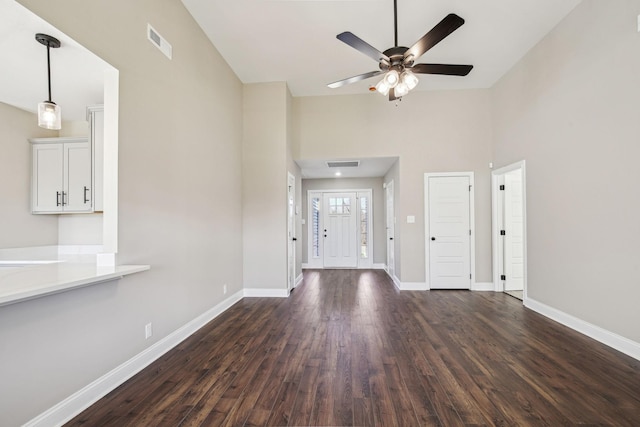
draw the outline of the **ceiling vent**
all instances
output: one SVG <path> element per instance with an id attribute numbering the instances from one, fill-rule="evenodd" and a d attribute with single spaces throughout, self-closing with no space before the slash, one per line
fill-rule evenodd
<path id="1" fill-rule="evenodd" d="M 330 168 L 342 168 L 355 167 L 359 167 L 360 161 L 328 161 L 326 165 Z"/>

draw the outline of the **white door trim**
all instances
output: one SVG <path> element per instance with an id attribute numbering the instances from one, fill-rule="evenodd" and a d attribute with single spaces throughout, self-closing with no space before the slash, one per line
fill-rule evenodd
<path id="1" fill-rule="evenodd" d="M 357 221 L 360 220 L 360 210 L 359 199 L 362 194 L 368 195 L 369 203 L 369 218 L 368 229 L 369 239 L 368 244 L 369 256 L 367 261 L 360 258 L 360 253 L 358 250 L 358 262 L 356 268 L 363 269 L 367 269 L 374 268 L 374 234 L 373 225 L 374 221 L 373 202 L 373 188 L 349 189 L 319 189 L 307 190 L 307 211 L 306 215 L 307 229 L 306 237 L 307 255 L 307 263 L 303 263 L 303 268 L 324 269 L 324 239 L 320 239 L 319 244 L 319 258 L 313 258 L 313 250 L 312 243 L 313 239 L 312 220 L 312 200 L 314 196 L 318 196 L 320 200 L 320 207 L 321 211 L 320 218 L 320 228 L 323 228 L 324 213 L 322 212 L 323 207 L 324 194 L 329 193 L 356 193 L 357 202 Z M 357 224 L 358 236 L 359 234 L 359 222 Z"/>
<path id="2" fill-rule="evenodd" d="M 475 191 L 474 178 L 474 172 L 469 172 L 424 173 L 424 222 L 425 232 L 424 236 L 425 256 L 425 281 L 427 290 L 431 289 L 430 276 L 430 247 L 429 238 L 430 234 L 429 223 L 429 178 L 434 177 L 468 177 L 470 186 L 470 193 L 469 206 L 470 212 L 469 225 L 471 230 L 470 243 L 470 268 L 472 276 L 470 280 L 470 289 L 474 289 L 476 280 L 475 273 L 475 208 L 474 195 Z"/>
<path id="3" fill-rule="evenodd" d="M 494 291 L 499 292 L 504 292 L 504 284 L 500 277 L 502 270 L 502 250 L 500 246 L 499 233 L 501 221 L 501 214 L 502 202 L 500 196 L 499 186 L 506 173 L 520 169 L 522 173 L 522 188 L 523 230 L 524 284 L 523 299 L 523 303 L 526 303 L 528 297 L 527 276 L 527 223 L 526 214 L 527 210 L 526 205 L 526 162 L 523 160 L 492 171 L 491 176 L 492 210 L 492 241 L 493 277 Z"/>

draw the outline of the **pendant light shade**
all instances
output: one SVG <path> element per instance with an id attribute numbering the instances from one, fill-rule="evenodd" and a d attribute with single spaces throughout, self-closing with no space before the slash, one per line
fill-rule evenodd
<path id="1" fill-rule="evenodd" d="M 38 125 L 43 128 L 57 130 L 61 129 L 61 110 L 59 106 L 51 100 L 51 83 L 50 60 L 50 48 L 59 48 L 61 44 L 59 40 L 46 34 L 39 33 L 35 35 L 36 40 L 47 48 L 47 66 L 48 88 L 48 99 L 38 104 Z"/>
<path id="2" fill-rule="evenodd" d="M 45 101 L 38 104 L 38 126 L 47 129 L 57 130 L 61 129 L 61 111 L 60 107 L 56 103 Z"/>

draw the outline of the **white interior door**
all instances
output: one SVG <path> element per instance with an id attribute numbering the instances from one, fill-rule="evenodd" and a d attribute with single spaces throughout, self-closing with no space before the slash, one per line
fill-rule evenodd
<path id="1" fill-rule="evenodd" d="M 288 173 L 288 185 L 287 208 L 288 220 L 287 224 L 288 242 L 288 290 L 294 289 L 296 276 L 295 273 L 295 256 L 297 239 L 295 235 L 295 178 L 292 174 Z"/>
<path id="2" fill-rule="evenodd" d="M 395 277 L 395 258 L 394 229 L 395 222 L 394 209 L 394 185 L 393 181 L 386 184 L 385 192 L 386 208 L 386 219 L 387 263 L 387 272 L 391 278 Z"/>
<path id="3" fill-rule="evenodd" d="M 504 175 L 504 228 L 505 232 L 504 241 L 504 268 L 505 274 L 504 291 L 524 290 L 524 222 L 522 180 L 522 169 L 517 169 Z"/>
<path id="4" fill-rule="evenodd" d="M 428 178 L 429 273 L 430 289 L 470 289 L 471 285 L 470 224 L 470 180 L 468 176 L 433 176 Z"/>
<path id="5" fill-rule="evenodd" d="M 333 267 L 356 268 L 358 264 L 357 214 L 356 193 L 351 192 L 349 193 L 327 193 L 323 194 L 323 205 L 324 209 L 323 222 L 323 235 L 324 243 L 323 247 L 324 257 L 324 266 L 329 268 Z"/>

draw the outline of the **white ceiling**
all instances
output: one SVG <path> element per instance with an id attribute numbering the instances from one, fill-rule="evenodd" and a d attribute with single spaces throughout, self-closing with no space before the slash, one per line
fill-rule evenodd
<path id="1" fill-rule="evenodd" d="M 286 81 L 293 96 L 367 93 L 369 86 L 378 81 L 374 78 L 336 89 L 326 88 L 328 83 L 378 69 L 377 63 L 356 50 L 336 39 L 336 35 L 344 31 L 350 31 L 380 51 L 393 46 L 393 0 L 181 0 L 243 83 Z M 400 45 L 410 47 L 449 13 L 456 13 L 467 21 L 464 25 L 424 55 L 416 62 L 472 64 L 474 68 L 467 77 L 421 75 L 417 90 L 489 88 L 581 1 L 576 0 L 398 0 L 398 40 Z"/>
<path id="2" fill-rule="evenodd" d="M 374 78 L 335 89 L 326 88 L 328 83 L 378 69 L 377 62 L 336 39 L 337 34 L 348 30 L 382 52 L 394 45 L 393 0 L 181 0 L 243 83 L 286 81 L 293 96 L 363 94 L 379 80 Z M 455 13 L 465 19 L 465 24 L 420 58 L 417 63 L 473 64 L 474 68 L 467 77 L 420 75 L 420 83 L 415 90 L 436 90 L 489 88 L 571 11 L 581 0 L 397 0 L 398 16 L 398 43 L 409 48 L 449 13 Z M 363 159 L 361 168 L 345 169 L 341 177 L 383 176 L 396 159 Z M 298 160 L 304 178 L 334 178 L 335 169 L 328 168 L 324 160 Z"/>
<path id="3" fill-rule="evenodd" d="M 286 81 L 293 96 L 335 95 L 367 93 L 369 87 L 378 81 L 374 78 L 336 89 L 326 88 L 327 83 L 378 69 L 374 61 L 335 38 L 338 33 L 349 30 L 382 52 L 393 45 L 393 0 L 181 0 L 243 83 Z M 490 87 L 582 0 L 398 0 L 398 44 L 409 47 L 449 13 L 456 13 L 467 21 L 464 25 L 420 58 L 417 62 L 471 64 L 475 67 L 467 77 L 420 75 L 420 83 L 415 90 L 440 90 Z M 85 106 L 103 103 L 103 74 L 108 64 L 13 0 L 0 0 L 0 46 L 6 66 L 0 67 L 0 101 L 30 111 L 47 96 L 46 75 L 46 49 L 34 40 L 35 33 L 42 32 L 54 36 L 62 42 L 62 47 L 51 51 L 53 100 L 62 106 L 63 120 L 85 120 Z M 343 177 L 381 176 L 390 168 L 396 158 L 363 159 L 361 167 L 343 172 Z M 332 178 L 336 170 L 327 168 L 324 161 L 299 161 L 305 178 Z"/>
<path id="4" fill-rule="evenodd" d="M 61 107 L 63 120 L 77 121 L 86 119 L 86 106 L 103 103 L 104 93 L 103 85 L 105 69 L 110 68 L 108 64 L 61 32 L 13 0 L 0 0 L 0 50 L 2 54 L 2 65 L 0 69 L 0 102 L 28 111 L 35 112 L 38 104 L 48 98 L 46 48 L 35 40 L 35 33 L 44 33 L 59 38 L 62 47 L 50 51 L 51 61 L 52 99 Z"/>
<path id="5" fill-rule="evenodd" d="M 297 160 L 297 163 L 300 167 L 302 171 L 302 179 L 332 178 L 349 178 L 372 177 L 383 177 L 398 159 L 397 157 L 379 157 L 377 158 L 339 159 L 331 159 L 327 160 L 321 159 L 313 159 Z M 329 168 L 326 161 L 352 161 L 354 160 L 359 161 L 359 166 L 355 167 L 337 167 Z M 335 174 L 340 171 L 340 175 Z"/>

